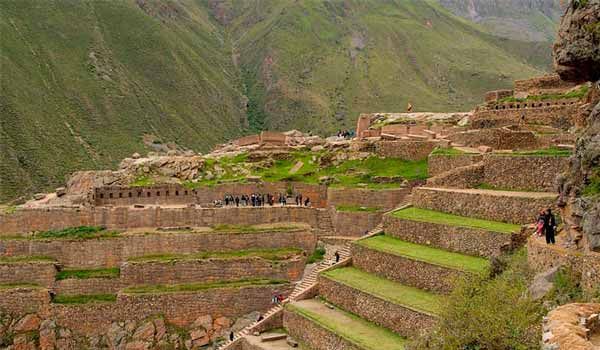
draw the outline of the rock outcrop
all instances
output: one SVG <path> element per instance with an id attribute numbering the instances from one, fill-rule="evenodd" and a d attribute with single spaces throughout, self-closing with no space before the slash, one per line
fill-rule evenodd
<path id="1" fill-rule="evenodd" d="M 587 248 L 594 251 L 600 251 L 600 214 L 599 195 L 584 191 L 598 174 L 600 165 L 600 80 L 600 45 L 600 1 L 595 0 L 587 1 L 572 1 L 562 21 L 557 41 L 554 47 L 554 54 L 555 66 L 562 79 L 573 81 L 598 81 L 593 84 L 586 103 L 582 106 L 580 111 L 584 118 L 584 126 L 578 138 L 575 153 L 571 159 L 569 171 L 560 178 L 559 185 L 561 196 L 562 215 L 565 221 L 565 228 L 572 242 L 581 248 Z"/>
<path id="2" fill-rule="evenodd" d="M 574 81 L 595 81 L 600 79 L 600 1 L 596 0 L 574 0 L 568 8 L 562 20 L 557 39 L 554 46 L 554 59 L 555 69 L 563 80 Z"/>

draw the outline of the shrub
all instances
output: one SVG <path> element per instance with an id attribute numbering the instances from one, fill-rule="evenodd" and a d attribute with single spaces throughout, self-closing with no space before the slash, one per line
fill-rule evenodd
<path id="1" fill-rule="evenodd" d="M 317 247 L 310 256 L 309 256 L 307 260 L 307 264 L 310 264 L 323 260 L 324 256 L 326 252 L 325 248 L 321 247 Z"/>
<path id="2" fill-rule="evenodd" d="M 541 332 L 541 320 L 545 312 L 540 303 L 535 302 L 529 298 L 527 288 L 532 275 L 527 266 L 525 251 L 521 250 L 509 260 L 506 270 L 495 278 L 474 276 L 466 276 L 458 280 L 454 289 L 442 311 L 439 324 L 432 332 L 417 339 L 411 344 L 411 348 L 422 350 L 454 350 L 458 349 L 467 350 L 502 350 L 511 349 L 520 350 L 539 349 L 539 339 Z"/>

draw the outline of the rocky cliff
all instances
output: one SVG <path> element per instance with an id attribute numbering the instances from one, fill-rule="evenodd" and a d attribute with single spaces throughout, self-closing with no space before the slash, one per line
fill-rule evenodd
<path id="1" fill-rule="evenodd" d="M 581 112 L 585 117 L 585 125 L 578 138 L 575 153 L 571 160 L 570 170 L 560 179 L 561 198 L 566 229 L 574 243 L 581 247 L 600 252 L 600 80 L 600 21 L 600 0 L 580 0 L 571 2 L 562 20 L 557 40 L 554 47 L 555 68 L 564 80 L 579 81 L 595 81 L 587 102 L 582 108 Z"/>

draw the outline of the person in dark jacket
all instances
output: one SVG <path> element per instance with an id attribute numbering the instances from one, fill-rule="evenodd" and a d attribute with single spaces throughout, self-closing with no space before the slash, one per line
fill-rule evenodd
<path id="1" fill-rule="evenodd" d="M 546 211 L 544 223 L 544 228 L 546 240 L 547 245 L 548 244 L 555 244 L 556 217 L 552 214 L 550 207 Z"/>

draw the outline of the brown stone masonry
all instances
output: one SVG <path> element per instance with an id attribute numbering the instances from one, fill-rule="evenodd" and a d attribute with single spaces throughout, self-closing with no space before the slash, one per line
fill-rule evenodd
<path id="1" fill-rule="evenodd" d="M 187 260 L 160 262 L 128 262 L 121 265 L 121 279 L 125 285 L 150 284 L 170 284 L 194 282 L 207 282 L 237 280 L 248 278 L 259 278 L 282 279 L 292 281 L 298 281 L 302 275 L 306 258 L 298 257 L 292 260 L 278 261 L 271 261 L 256 257 L 254 258 L 221 259 Z"/>
<path id="2" fill-rule="evenodd" d="M 0 311 L 8 314 L 12 316 L 22 316 L 31 313 L 36 313 L 44 315 L 47 315 L 49 311 L 50 296 L 47 289 L 34 287 L 19 287 L 15 288 L 0 288 Z"/>
<path id="3" fill-rule="evenodd" d="M 81 279 L 71 278 L 69 279 L 59 280 L 55 282 L 52 289 L 54 293 L 66 295 L 77 295 L 100 294 L 115 294 L 125 286 L 121 278 L 93 278 Z"/>
<path id="4" fill-rule="evenodd" d="M 522 193 L 495 191 L 460 189 L 439 189 L 422 187 L 413 189 L 412 203 L 417 207 L 434 210 L 469 217 L 520 224 L 526 224 L 534 222 L 540 210 L 544 208 L 555 207 L 555 203 L 558 196 L 550 193 L 536 193 L 532 192 Z"/>
<path id="5" fill-rule="evenodd" d="M 386 234 L 400 239 L 406 241 L 423 245 L 427 245 L 446 250 L 464 254 L 485 257 L 493 257 L 510 250 L 524 243 L 523 236 L 520 232 L 509 234 L 489 231 L 481 229 L 476 229 L 422 222 L 406 220 L 389 215 L 385 215 L 383 221 Z"/>
<path id="6" fill-rule="evenodd" d="M 199 227 L 213 226 L 219 224 L 246 225 L 287 222 L 300 222 L 315 227 L 319 227 L 319 217 L 320 209 L 301 207 L 228 208 L 156 207 L 135 208 L 131 207 L 95 207 L 80 209 L 23 209 L 11 214 L 0 214 L 0 235 L 13 235 L 13 234 L 81 226 L 100 226 L 116 230 L 136 228 L 157 227 L 180 227 L 184 226 Z"/>
<path id="7" fill-rule="evenodd" d="M 5 284 L 34 284 L 50 288 L 53 285 L 57 269 L 54 262 L 21 262 L 19 263 L 0 263 L 0 285 Z"/>
<path id="8" fill-rule="evenodd" d="M 425 159 L 438 144 L 436 142 L 426 141 L 416 141 L 404 140 L 402 141 L 379 141 L 375 143 L 375 153 L 381 157 L 398 158 L 408 160 L 418 160 Z"/>
<path id="9" fill-rule="evenodd" d="M 285 310 L 284 313 L 284 326 L 292 337 L 308 345 L 311 349 L 318 350 L 363 350 L 336 334 L 320 326 L 308 319 L 291 311 Z"/>
<path id="10" fill-rule="evenodd" d="M 347 236 L 358 237 L 363 235 L 375 227 L 381 222 L 382 212 L 377 212 L 373 213 L 369 212 L 336 211 L 333 215 L 332 219 L 336 236 Z"/>
<path id="11" fill-rule="evenodd" d="M 291 231 L 237 234 L 219 233 L 176 233 L 126 234 L 119 237 L 100 239 L 76 240 L 46 240 L 4 239 L 0 240 L 0 256 L 37 255 L 48 256 L 55 259 L 64 266 L 74 266 L 82 268 L 105 267 L 115 267 L 130 258 L 156 254 L 187 254 L 208 251 L 233 251 L 257 248 L 284 248 L 295 247 L 300 248 L 311 254 L 316 244 L 316 235 L 307 229 L 300 229 Z"/>
<path id="12" fill-rule="evenodd" d="M 395 332 L 404 336 L 416 336 L 430 328 L 435 324 L 436 320 L 434 316 L 395 304 L 386 300 L 351 287 L 322 275 L 319 275 L 319 294 L 327 300 L 343 309 L 375 323 L 380 326 L 393 330 Z"/>
<path id="13" fill-rule="evenodd" d="M 471 165 L 481 161 L 483 157 L 480 155 L 471 154 L 457 155 L 437 155 L 433 154 L 428 156 L 428 172 L 429 176 L 436 176 L 456 168 Z"/>
<path id="14" fill-rule="evenodd" d="M 410 188 L 405 188 L 376 190 L 368 189 L 340 188 L 328 188 L 327 192 L 328 196 L 328 206 L 352 205 L 368 207 L 379 207 L 383 209 L 392 209 L 396 207 L 405 200 L 406 196 L 410 193 Z"/>
<path id="15" fill-rule="evenodd" d="M 538 107 L 516 108 L 516 103 L 511 109 L 511 105 L 502 105 L 496 106 L 500 109 L 479 110 L 475 112 L 472 119 L 471 126 L 476 129 L 505 126 L 522 123 L 548 125 L 560 128 L 568 128 L 574 125 L 575 120 L 571 117 L 577 114 L 579 106 L 579 103 L 567 104 L 565 101 L 565 105 L 558 104 L 548 106 Z"/>
<path id="16" fill-rule="evenodd" d="M 453 280 L 464 273 L 460 271 L 439 266 L 371 249 L 364 247 L 359 244 L 352 244 L 352 260 L 354 266 L 364 271 L 407 285 L 433 292 L 448 293 L 453 289 Z"/>

